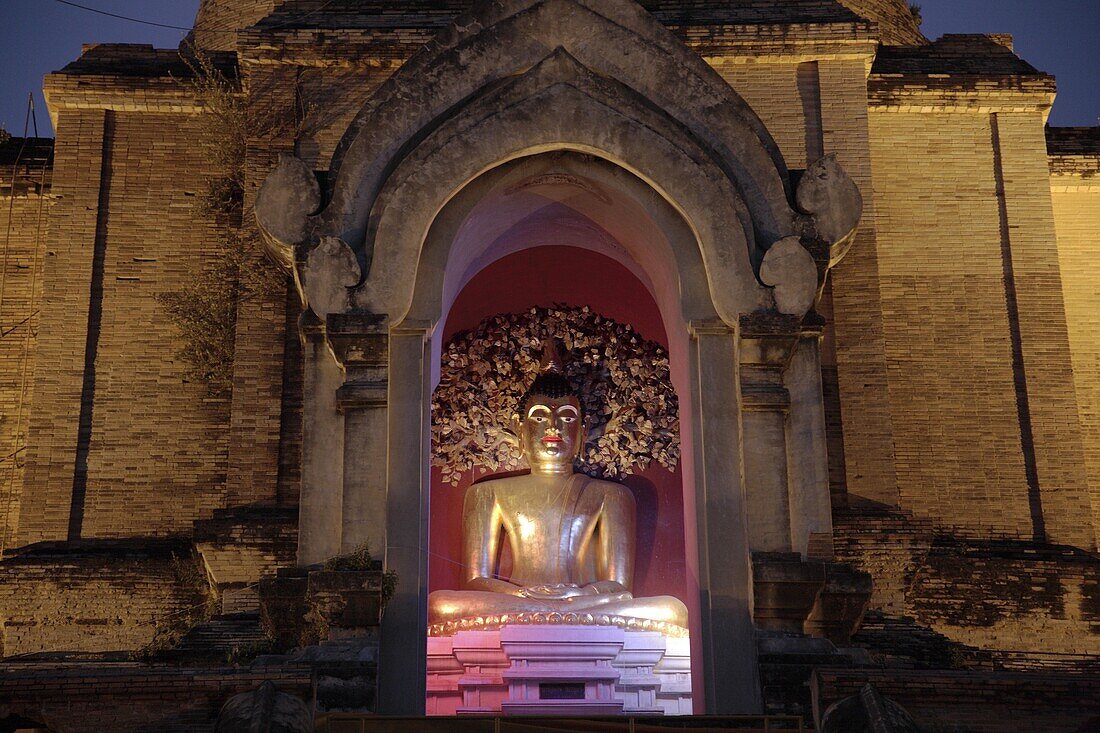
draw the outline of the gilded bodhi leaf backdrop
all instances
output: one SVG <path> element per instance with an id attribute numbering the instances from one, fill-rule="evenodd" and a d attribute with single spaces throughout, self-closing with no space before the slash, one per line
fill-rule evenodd
<path id="1" fill-rule="evenodd" d="M 577 469 L 595 477 L 613 478 L 645 469 L 653 460 L 672 471 L 680 456 L 677 398 L 670 379 L 668 355 L 663 346 L 644 338 L 630 326 L 607 318 L 586 307 L 533 308 L 520 313 L 502 314 L 485 319 L 476 328 L 456 335 L 443 349 L 440 379 L 432 401 L 433 464 L 442 469 L 444 481 L 456 485 L 464 472 L 476 469 L 491 471 L 520 469 L 524 464 L 510 425 L 519 399 L 537 375 L 543 342 L 556 337 L 565 348 L 565 374 L 581 396 L 588 427 L 587 442 Z"/>

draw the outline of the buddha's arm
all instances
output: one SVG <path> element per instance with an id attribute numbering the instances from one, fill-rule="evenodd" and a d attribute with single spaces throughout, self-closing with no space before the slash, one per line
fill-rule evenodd
<path id="1" fill-rule="evenodd" d="M 464 501 L 463 514 L 463 554 L 466 576 L 465 589 L 517 595 L 521 586 L 493 577 L 495 573 L 494 563 L 498 555 L 503 520 L 492 491 L 486 487 L 476 485 L 469 488 Z"/>
<path id="2" fill-rule="evenodd" d="M 596 540 L 597 560 L 596 569 L 599 580 L 589 586 L 600 593 L 611 593 L 630 589 L 632 585 L 635 550 L 635 503 L 630 491 L 616 484 L 610 484 L 601 508 Z"/>

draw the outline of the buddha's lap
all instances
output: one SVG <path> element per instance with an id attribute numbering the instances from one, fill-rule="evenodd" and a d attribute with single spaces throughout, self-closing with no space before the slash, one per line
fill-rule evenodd
<path id="1" fill-rule="evenodd" d="M 480 591 L 444 591 L 433 592 L 429 598 L 429 622 L 436 623 L 482 616 L 516 613 L 582 613 L 596 615 L 618 616 L 664 622 L 683 627 L 687 627 L 687 609 L 680 600 L 670 596 L 634 598 L 622 593 L 578 596 L 566 599 L 534 599 L 509 594 Z"/>

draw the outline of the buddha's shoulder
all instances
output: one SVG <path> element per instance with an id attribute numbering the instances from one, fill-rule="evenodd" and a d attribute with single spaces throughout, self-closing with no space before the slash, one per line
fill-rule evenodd
<path id="1" fill-rule="evenodd" d="M 486 496 L 493 495 L 502 491 L 506 492 L 510 489 L 519 487 L 525 484 L 524 479 L 528 477 L 524 475 L 486 479 L 470 485 L 467 489 L 467 495 L 482 495 Z"/>
<path id="2" fill-rule="evenodd" d="M 591 477 L 587 477 L 584 489 L 585 493 L 598 493 L 607 496 L 617 496 L 632 497 L 633 495 L 627 487 L 620 483 Z"/>

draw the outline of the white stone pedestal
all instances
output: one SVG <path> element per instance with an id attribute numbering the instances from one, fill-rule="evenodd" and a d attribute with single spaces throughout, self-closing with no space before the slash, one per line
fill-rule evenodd
<path id="1" fill-rule="evenodd" d="M 449 637 L 428 637 L 428 715 L 481 714 L 503 712 L 508 714 L 582 716 L 631 714 L 642 715 L 680 715 L 692 713 L 689 640 L 650 631 L 629 631 L 615 626 L 512 624 L 496 630 L 460 631 Z"/>
<path id="2" fill-rule="evenodd" d="M 509 698 L 501 703 L 501 711 L 512 714 L 590 716 L 622 714 L 624 703 L 615 698 L 615 686 L 621 674 L 611 664 L 623 649 L 625 631 L 612 626 L 510 625 L 499 630 L 500 644 L 511 664 L 501 675 L 509 684 Z"/>
<path id="3" fill-rule="evenodd" d="M 661 682 L 656 696 L 658 704 L 666 715 L 691 715 L 693 711 L 691 694 L 692 690 L 690 647 L 690 639 L 686 637 L 671 637 L 666 639 L 666 647 L 664 655 L 654 668 L 654 672 Z"/>

